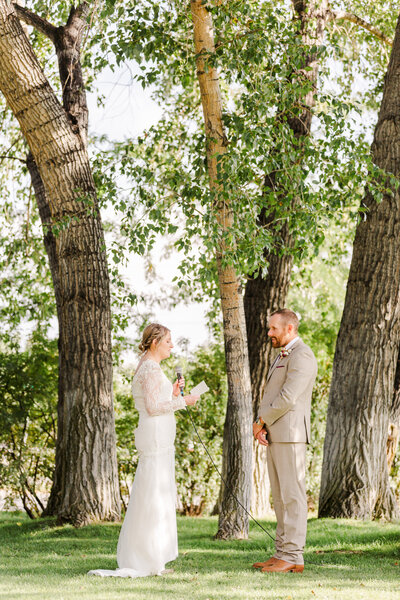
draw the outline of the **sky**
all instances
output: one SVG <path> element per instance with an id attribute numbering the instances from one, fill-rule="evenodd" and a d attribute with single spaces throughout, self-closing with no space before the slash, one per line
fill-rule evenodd
<path id="1" fill-rule="evenodd" d="M 97 83 L 98 88 L 105 97 L 106 101 L 103 107 L 97 107 L 97 93 L 88 93 L 89 129 L 97 135 L 105 134 L 114 139 L 135 138 L 152 125 L 162 116 L 162 109 L 151 99 L 151 90 L 145 89 L 133 79 L 135 67 L 123 66 L 113 71 L 108 69 L 102 73 Z M 177 342 L 181 338 L 188 340 L 188 348 L 193 349 L 199 345 L 207 342 L 209 336 L 205 316 L 205 306 L 190 302 L 185 305 L 181 304 L 173 309 L 158 309 L 154 311 L 155 320 L 168 327 L 171 331 L 173 341 Z M 162 247 L 161 242 L 155 249 L 152 256 L 158 276 L 156 283 L 151 285 L 146 279 L 145 272 L 146 267 L 144 258 L 131 254 L 128 261 L 128 266 L 125 272 L 127 278 L 136 293 L 155 291 L 157 287 L 169 286 L 177 268 L 178 258 L 175 254 L 161 261 Z M 137 334 L 136 327 L 132 327 L 128 332 L 134 338 Z M 145 312 L 148 307 L 142 305 L 138 307 Z"/>

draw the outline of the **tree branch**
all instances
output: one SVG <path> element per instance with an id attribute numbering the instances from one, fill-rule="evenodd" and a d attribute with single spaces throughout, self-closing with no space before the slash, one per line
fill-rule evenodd
<path id="1" fill-rule="evenodd" d="M 39 31 L 45 35 L 54 43 L 57 28 L 46 20 L 36 14 L 14 2 L 14 7 L 17 15 L 19 19 L 23 21 L 28 25 L 32 26 Z"/>
<path id="2" fill-rule="evenodd" d="M 365 20 L 351 13 L 344 11 L 336 11 L 329 10 L 329 21 L 338 20 L 346 20 L 351 22 L 365 29 L 389 46 L 393 46 L 393 40 L 387 36 L 382 32 L 372 25 Z"/>
<path id="3" fill-rule="evenodd" d="M 57 55 L 59 68 L 60 78 L 63 94 L 63 106 L 78 126 L 81 134 L 86 141 L 87 135 L 88 117 L 88 113 L 85 88 L 80 57 L 80 50 L 82 42 L 84 30 L 87 25 L 86 19 L 90 8 L 88 2 L 82 1 L 77 8 L 72 6 L 66 26 L 58 27 L 54 43 Z"/>
<path id="4" fill-rule="evenodd" d="M 6 160 L 16 160 L 23 163 L 26 163 L 26 159 L 24 158 L 8 155 L 0 155 L 0 161 Z"/>
<path id="5" fill-rule="evenodd" d="M 72 5 L 70 12 L 67 22 L 66 27 L 73 25 L 75 21 L 80 20 L 85 20 L 89 13 L 89 4 L 85 0 L 79 4 L 76 8 Z"/>
<path id="6" fill-rule="evenodd" d="M 82 136 L 86 139 L 88 114 L 80 57 L 80 48 L 87 17 L 90 11 L 89 3 L 84 0 L 76 7 L 72 5 L 66 25 L 57 27 L 46 20 L 17 3 L 13 4 L 18 18 L 41 32 L 51 40 L 55 47 L 57 55 L 61 82 L 63 93 L 63 106 L 79 127 Z"/>

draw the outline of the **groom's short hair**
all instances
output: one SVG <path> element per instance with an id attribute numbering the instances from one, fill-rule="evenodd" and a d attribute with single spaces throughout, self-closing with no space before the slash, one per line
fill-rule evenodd
<path id="1" fill-rule="evenodd" d="M 280 315 L 282 319 L 285 323 L 286 325 L 291 324 L 294 326 L 294 329 L 296 333 L 298 331 L 299 323 L 299 319 L 294 311 L 291 310 L 286 308 L 283 308 L 278 310 L 271 314 L 271 316 L 276 315 Z"/>

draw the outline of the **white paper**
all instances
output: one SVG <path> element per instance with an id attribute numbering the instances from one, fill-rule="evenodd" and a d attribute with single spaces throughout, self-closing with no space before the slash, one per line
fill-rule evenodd
<path id="1" fill-rule="evenodd" d="M 192 389 L 191 390 L 191 394 L 194 395 L 200 395 L 207 392 L 209 389 L 205 382 L 203 381 L 202 381 Z"/>

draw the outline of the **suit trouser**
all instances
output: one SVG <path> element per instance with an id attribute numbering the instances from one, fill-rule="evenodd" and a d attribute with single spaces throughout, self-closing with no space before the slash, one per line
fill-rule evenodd
<path id="1" fill-rule="evenodd" d="M 306 443 L 284 443 L 274 442 L 269 444 L 267 452 L 267 462 L 275 513 L 277 520 L 277 524 L 275 544 L 276 548 L 275 557 L 295 564 L 303 564 L 303 552 L 306 538 L 307 522 L 307 502 L 305 482 Z"/>

